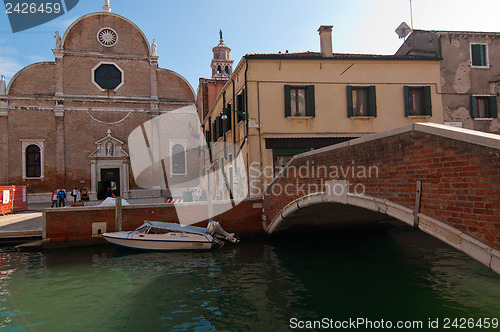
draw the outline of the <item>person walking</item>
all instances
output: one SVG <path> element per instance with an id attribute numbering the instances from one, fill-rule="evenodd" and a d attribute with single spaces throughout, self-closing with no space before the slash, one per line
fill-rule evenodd
<path id="1" fill-rule="evenodd" d="M 66 193 L 64 189 L 59 189 L 59 190 L 57 194 L 58 201 L 59 203 L 59 207 L 63 206 L 64 207 L 65 207 Z"/>
<path id="2" fill-rule="evenodd" d="M 72 195 L 74 199 L 75 204 L 76 203 L 78 194 L 78 190 L 77 187 L 74 187 L 74 188 L 71 193 L 71 197 Z"/>
<path id="3" fill-rule="evenodd" d="M 58 194 L 58 189 L 54 190 L 51 196 L 51 201 L 52 203 L 51 208 L 57 207 L 58 205 L 58 197 L 57 192 Z"/>

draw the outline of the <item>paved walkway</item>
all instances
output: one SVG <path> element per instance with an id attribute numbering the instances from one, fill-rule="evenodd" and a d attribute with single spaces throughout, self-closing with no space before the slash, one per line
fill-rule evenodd
<path id="1" fill-rule="evenodd" d="M 0 238 L 21 237 L 42 235 L 42 208 L 50 208 L 50 204 L 41 203 L 43 204 L 29 204 L 28 211 L 4 215 L 0 215 Z"/>

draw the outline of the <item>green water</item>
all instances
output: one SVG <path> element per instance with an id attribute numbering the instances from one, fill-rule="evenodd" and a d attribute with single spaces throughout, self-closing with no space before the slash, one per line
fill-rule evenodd
<path id="1" fill-rule="evenodd" d="M 388 232 L 356 235 L 354 231 L 332 236 L 325 232 L 298 234 L 263 240 L 245 240 L 240 244 L 205 253 L 178 252 L 174 253 L 132 253 L 110 247 L 69 249 L 37 253 L 19 253 L 4 248 L 0 254 L 0 331 L 288 331 L 293 323 L 327 319 L 340 321 L 361 318 L 373 320 L 420 320 L 427 326 L 429 320 L 439 319 L 441 328 L 446 318 L 465 318 L 469 319 L 500 318 L 500 276 L 461 253 L 420 232 L 404 229 L 394 229 Z"/>

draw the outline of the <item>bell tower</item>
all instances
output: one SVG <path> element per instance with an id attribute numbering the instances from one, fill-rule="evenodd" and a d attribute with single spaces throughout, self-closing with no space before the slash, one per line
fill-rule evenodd
<path id="1" fill-rule="evenodd" d="M 219 44 L 212 49 L 213 53 L 213 58 L 211 62 L 212 74 L 212 78 L 225 78 L 225 79 L 229 78 L 232 73 L 232 66 L 234 60 L 230 60 L 230 55 L 231 49 L 225 45 L 222 34 L 222 30 L 219 31 L 220 37 Z"/>

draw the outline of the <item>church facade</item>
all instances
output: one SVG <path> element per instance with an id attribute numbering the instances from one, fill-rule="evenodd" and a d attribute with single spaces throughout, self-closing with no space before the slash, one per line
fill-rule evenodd
<path id="1" fill-rule="evenodd" d="M 158 59 L 155 42 L 150 43 L 142 31 L 131 21 L 104 8 L 104 12 L 91 13 L 76 20 L 61 37 L 55 34 L 54 61 L 37 63 L 25 67 L 16 74 L 0 94 L 0 184 L 13 185 L 29 185 L 29 193 L 48 193 L 58 188 L 87 187 L 93 199 L 110 187 L 118 194 L 128 198 L 134 189 L 140 189 L 135 183 L 130 165 L 127 138 L 133 130 L 149 120 L 170 111 L 195 104 L 195 92 L 185 78 L 170 70 L 158 67 Z"/>

